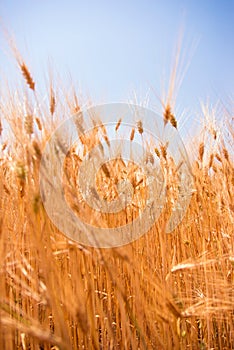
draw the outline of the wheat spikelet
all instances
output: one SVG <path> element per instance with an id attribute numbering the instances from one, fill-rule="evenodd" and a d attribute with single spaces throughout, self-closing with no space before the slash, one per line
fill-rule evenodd
<path id="1" fill-rule="evenodd" d="M 143 128 L 143 124 L 142 121 L 138 121 L 137 124 L 137 128 L 139 133 L 142 134 L 143 134 L 144 130 Z"/>
<path id="2" fill-rule="evenodd" d="M 103 171 L 106 176 L 106 177 L 110 178 L 111 177 L 110 172 L 106 164 L 104 163 L 101 168 L 102 168 Z"/>
<path id="3" fill-rule="evenodd" d="M 135 128 L 132 128 L 130 136 L 130 141 L 133 141 L 135 133 Z"/>
<path id="4" fill-rule="evenodd" d="M 5 192 L 9 195 L 10 195 L 10 191 L 9 190 L 5 184 L 3 184 L 3 188 Z"/>
<path id="5" fill-rule="evenodd" d="M 1 146 L 1 150 L 4 151 L 6 149 L 7 145 L 7 143 L 5 141 Z"/>
<path id="6" fill-rule="evenodd" d="M 172 114 L 170 114 L 170 122 L 173 127 L 177 129 L 177 121 L 174 115 Z"/>
<path id="7" fill-rule="evenodd" d="M 229 155 L 227 150 L 224 146 L 222 150 L 223 152 L 224 157 L 228 162 L 229 160 Z"/>
<path id="8" fill-rule="evenodd" d="M 35 91 L 35 83 L 30 72 L 21 56 L 21 55 L 17 48 L 12 35 L 9 35 L 8 31 L 5 28 L 4 30 L 5 34 L 10 47 L 11 48 L 18 65 L 25 80 L 31 90 Z"/>
<path id="9" fill-rule="evenodd" d="M 40 131 L 42 130 L 42 125 L 40 120 L 39 117 L 36 117 L 35 119 L 37 126 Z"/>
<path id="10" fill-rule="evenodd" d="M 36 154 L 37 158 L 41 158 L 41 153 L 42 155 L 40 147 L 37 141 L 35 139 L 33 142 L 33 147 Z"/>
<path id="11" fill-rule="evenodd" d="M 205 150 L 204 142 L 202 142 L 201 144 L 200 142 L 199 149 L 199 160 L 202 162 L 204 154 L 204 148 Z"/>
<path id="12" fill-rule="evenodd" d="M 169 104 L 167 104 L 164 111 L 164 116 L 163 114 L 164 118 L 164 125 L 165 125 L 170 121 L 171 115 L 171 108 Z"/>
<path id="13" fill-rule="evenodd" d="M 82 159 L 78 156 L 80 155 L 78 155 L 74 152 L 72 152 L 72 157 L 75 161 L 76 164 L 77 162 L 77 164 L 82 162 Z"/>
<path id="14" fill-rule="evenodd" d="M 54 115 L 56 103 L 54 92 L 53 88 L 51 86 L 50 91 L 50 112 L 52 116 Z"/>
<path id="15" fill-rule="evenodd" d="M 30 114 L 26 114 L 24 120 L 24 127 L 27 134 L 29 135 L 33 134 L 33 118 L 32 114 L 28 113 Z"/>
<path id="16" fill-rule="evenodd" d="M 120 118 L 117 123 L 115 129 L 116 132 L 119 128 L 121 124 L 122 120 L 121 118 Z"/>
<path id="17" fill-rule="evenodd" d="M 159 152 L 158 148 L 155 147 L 154 152 L 155 150 L 155 152 L 158 157 L 159 159 L 160 157 L 160 150 Z"/>
<path id="18" fill-rule="evenodd" d="M 105 125 L 101 122 L 100 121 L 100 126 L 102 133 L 104 136 L 107 135 L 107 131 Z"/>
<path id="19" fill-rule="evenodd" d="M 2 134 L 3 129 L 1 119 L 0 121 L 0 137 Z"/>
<path id="20" fill-rule="evenodd" d="M 215 157 L 219 162 L 222 162 L 222 160 L 219 154 L 217 153 L 216 152 Z"/>
<path id="21" fill-rule="evenodd" d="M 30 88 L 31 89 L 34 91 L 35 91 L 35 82 L 34 82 L 32 77 L 25 63 L 24 62 L 20 64 L 20 67 L 22 74 L 24 77 L 26 81 L 26 82 Z"/>
<path id="22" fill-rule="evenodd" d="M 209 164 L 209 168 L 211 168 L 212 167 L 214 158 L 214 154 L 213 153 L 210 155 Z"/>
<path id="23" fill-rule="evenodd" d="M 72 112 L 72 113 L 76 114 L 76 113 L 80 112 L 80 106 L 79 105 L 75 105 L 74 107 L 73 105 Z"/>
<path id="24" fill-rule="evenodd" d="M 136 189 L 138 187 L 143 183 L 144 179 L 142 177 L 135 185 Z"/>
<path id="25" fill-rule="evenodd" d="M 103 136 L 106 143 L 107 143 L 108 147 L 110 147 L 110 142 L 108 137 L 105 133 Z"/>
<path id="26" fill-rule="evenodd" d="M 160 149 L 162 157 L 166 160 L 167 156 L 167 152 L 168 142 L 164 145 L 160 145 Z"/>
<path id="27" fill-rule="evenodd" d="M 218 171 L 216 166 L 213 164 L 212 167 L 213 171 L 216 172 Z"/>
<path id="28" fill-rule="evenodd" d="M 171 106 L 168 104 L 167 104 L 164 110 L 164 125 L 166 125 L 169 121 L 173 127 L 177 129 L 177 121 L 174 115 L 171 110 Z"/>

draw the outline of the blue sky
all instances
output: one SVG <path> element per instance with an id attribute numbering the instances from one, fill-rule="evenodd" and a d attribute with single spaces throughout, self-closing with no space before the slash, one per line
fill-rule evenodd
<path id="1" fill-rule="evenodd" d="M 194 42 L 198 42 L 187 72 L 179 91 L 177 103 L 182 109 L 197 109 L 201 100 L 205 101 L 209 98 L 212 104 L 219 99 L 225 100 L 233 93 L 234 71 L 233 67 L 234 57 L 234 0 L 228 0 L 140 0 L 121 0 L 117 1 L 93 0 L 82 1 L 78 0 L 59 1 L 33 0 L 5 0 L 0 2 L 0 16 L 5 25 L 14 34 L 19 49 L 25 58 L 29 65 L 37 81 L 43 82 L 48 62 L 64 77 L 69 71 L 75 83 L 96 102 L 126 101 L 131 96 L 134 89 L 139 97 L 145 96 L 151 86 L 161 95 L 162 80 L 168 77 L 173 59 L 174 50 L 180 28 L 184 27 L 183 52 L 189 57 Z M 1 33 L 0 38 L 0 73 L 5 74 L 14 79 L 19 79 L 19 74 L 10 55 L 6 55 L 7 45 Z"/>

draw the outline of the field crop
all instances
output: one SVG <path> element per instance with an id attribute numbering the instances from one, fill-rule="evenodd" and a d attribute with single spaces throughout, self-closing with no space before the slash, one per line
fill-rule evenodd
<path id="1" fill-rule="evenodd" d="M 166 233 L 166 226 L 174 203 L 178 197 L 178 169 L 170 158 L 166 143 L 153 147 L 154 157 L 148 153 L 148 162 L 157 160 L 166 179 L 166 202 L 159 217 L 147 233 L 126 245 L 109 248 L 88 246 L 69 238 L 52 223 L 45 209 L 39 183 L 41 161 L 46 144 L 52 134 L 65 118 L 83 111 L 75 91 L 68 94 L 58 94 L 59 87 L 49 83 L 47 99 L 41 97 L 37 90 L 37 84 L 24 61 L 19 58 L 18 63 L 22 73 L 22 90 L 5 89 L 1 96 L 0 195 L 0 349 L 133 349 L 234 349 L 234 301 L 233 279 L 234 261 L 233 218 L 234 206 L 233 201 L 234 171 L 232 154 L 233 140 L 233 109 L 230 113 L 224 107 L 218 115 L 222 117 L 222 128 L 211 121 L 210 114 L 215 115 L 216 111 L 203 107 L 203 120 L 207 120 L 195 142 L 185 139 L 185 145 L 189 154 L 192 148 L 193 157 L 189 157 L 193 182 L 190 203 L 183 219 L 171 233 Z M 79 131 L 83 124 L 77 125 L 77 138 L 82 146 L 71 148 L 65 157 L 63 183 L 66 200 L 76 215 L 95 226 L 111 228 L 128 224 L 135 220 L 146 203 L 148 182 L 146 177 L 133 161 L 126 162 L 121 156 L 103 165 L 96 174 L 96 195 L 110 203 L 118 198 L 117 183 L 127 179 L 132 185 L 132 201 L 117 214 L 96 212 L 86 203 L 78 189 L 77 174 L 85 157 L 92 148 L 101 144 L 111 147 L 108 131 L 100 124 L 79 138 Z M 165 127 L 177 128 L 179 124 L 169 104 L 160 115 Z M 126 136 L 131 144 L 136 137 L 145 141 L 144 121 L 138 120 L 135 127 L 131 128 Z M 113 128 L 115 134 L 121 131 L 122 122 L 120 114 Z M 53 178 L 47 179 L 53 187 Z"/>

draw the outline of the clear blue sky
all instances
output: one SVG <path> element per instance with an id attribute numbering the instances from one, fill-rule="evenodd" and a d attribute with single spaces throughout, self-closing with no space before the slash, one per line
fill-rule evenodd
<path id="1" fill-rule="evenodd" d="M 198 106 L 200 100 L 205 100 L 209 97 L 212 103 L 221 98 L 225 100 L 227 96 L 233 95 L 234 77 L 234 0 L 122 0 L 116 1 L 96 0 L 69 0 L 65 1 L 29 0 L 3 0 L 0 4 L 0 16 L 6 26 L 14 33 L 18 47 L 26 59 L 37 81 L 44 81 L 43 73 L 46 69 L 49 58 L 61 75 L 70 72 L 75 82 L 97 102 L 126 101 L 131 95 L 133 88 L 139 96 L 144 96 L 151 84 L 160 94 L 161 82 L 165 72 L 168 73 L 171 67 L 172 55 L 180 27 L 184 27 L 184 51 L 189 54 L 193 41 L 199 39 L 198 45 L 193 56 L 188 70 L 179 92 L 178 103 L 183 108 L 189 108 Z M 6 73 L 18 80 L 19 76 L 12 59 L 4 53 L 7 46 L 1 33 L 0 38 L 0 73 Z"/>

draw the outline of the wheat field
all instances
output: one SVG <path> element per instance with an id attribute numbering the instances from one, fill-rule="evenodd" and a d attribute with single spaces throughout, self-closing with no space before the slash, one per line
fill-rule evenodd
<path id="1" fill-rule="evenodd" d="M 1 100 L 0 213 L 0 349 L 46 349 L 197 349 L 234 349 L 234 300 L 233 277 L 234 263 L 233 216 L 234 206 L 233 201 L 234 171 L 232 154 L 233 138 L 233 114 L 223 109 L 223 128 L 218 128 L 209 121 L 209 109 L 203 109 L 203 118 L 208 121 L 192 146 L 194 157 L 190 158 L 193 180 L 193 193 L 189 207 L 182 221 L 171 234 L 167 234 L 165 229 L 171 210 L 171 203 L 177 187 L 176 172 L 170 171 L 171 167 L 165 145 L 154 151 L 167 177 L 168 199 L 160 216 L 148 233 L 126 245 L 109 249 L 89 247 L 67 238 L 50 220 L 44 208 L 39 186 L 40 163 L 44 148 L 51 134 L 63 117 L 80 111 L 79 98 L 74 91 L 62 97 L 56 93 L 60 89 L 49 82 L 47 98 L 42 100 L 37 91 L 37 84 L 22 58 L 17 59 L 22 75 L 22 88 L 16 91 L 6 88 Z M 92 220 L 93 225 L 99 223 L 106 228 L 132 221 L 139 213 L 139 207 L 144 205 L 147 184 L 143 177 L 138 181 L 134 175 L 137 169 L 131 162 L 127 163 L 120 159 L 101 168 L 97 178 L 97 188 L 100 195 L 111 201 L 117 197 L 115 186 L 122 176 L 129 178 L 134 188 L 134 205 L 121 212 L 117 220 L 106 215 L 93 215 L 90 208 L 77 199 L 76 186 L 76 175 L 84 156 L 92 147 L 100 142 L 100 134 L 94 130 L 81 140 L 83 146 L 81 154 L 72 148 L 66 158 L 64 183 L 67 201 L 84 220 Z M 162 119 L 176 129 L 177 121 L 168 104 L 162 114 Z M 128 136 L 131 142 L 137 134 L 144 134 L 143 125 L 139 124 Z M 101 141 L 108 142 L 107 134 L 103 132 Z M 121 123 L 120 119 L 115 128 L 117 133 Z"/>

